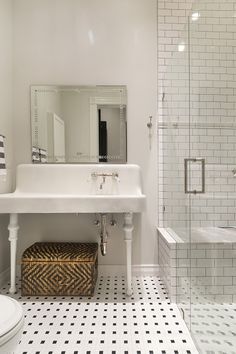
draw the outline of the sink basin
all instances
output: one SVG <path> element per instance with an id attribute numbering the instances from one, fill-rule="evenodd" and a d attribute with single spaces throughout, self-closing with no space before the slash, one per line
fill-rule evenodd
<path id="1" fill-rule="evenodd" d="M 144 211 L 146 196 L 142 194 L 141 181 L 141 172 L 139 166 L 127 164 L 125 165 L 87 164 L 82 165 L 68 164 L 45 164 L 39 165 L 29 164 L 27 165 L 19 165 L 17 169 L 16 180 L 16 188 L 15 192 L 7 194 L 0 194 L 0 213 L 9 213 L 9 226 L 8 224 L 10 247 L 10 253 L 11 283 L 9 291 L 12 295 L 16 290 L 16 260 L 19 225 L 19 214 L 40 213 L 124 213 L 124 222 L 123 226 L 126 249 L 126 256 L 127 292 L 128 297 L 132 294 L 132 250 L 133 214 Z M 106 243 L 101 237 L 101 242 Z M 102 215 L 103 218 L 107 217 Z"/>
<path id="2" fill-rule="evenodd" d="M 61 165 L 51 164 L 40 165 L 26 164 L 24 165 L 19 165 L 17 169 L 16 188 L 15 192 L 7 194 L 0 194 L 0 213 L 67 213 L 76 212 L 80 213 L 107 212 L 142 212 L 144 209 L 146 196 L 142 194 L 141 181 L 141 175 L 139 166 L 130 164 L 122 165 L 90 164 L 83 165 L 65 164 Z"/>

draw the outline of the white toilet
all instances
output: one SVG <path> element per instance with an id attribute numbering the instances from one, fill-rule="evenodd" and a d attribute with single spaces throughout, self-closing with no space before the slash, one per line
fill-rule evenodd
<path id="1" fill-rule="evenodd" d="M 0 354 L 13 354 L 22 334 L 24 319 L 23 310 L 20 304 L 15 300 L 9 297 L 0 294 Z"/>

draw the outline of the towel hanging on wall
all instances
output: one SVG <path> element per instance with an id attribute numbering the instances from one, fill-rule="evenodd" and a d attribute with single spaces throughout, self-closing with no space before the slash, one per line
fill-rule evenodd
<path id="1" fill-rule="evenodd" d="M 43 163 L 47 163 L 47 151 L 44 149 L 39 149 L 40 162 Z"/>
<path id="2" fill-rule="evenodd" d="M 39 149 L 38 147 L 34 147 L 33 145 L 32 150 L 32 162 L 35 163 L 40 163 L 40 158 Z"/>
<path id="3" fill-rule="evenodd" d="M 5 148 L 4 143 L 5 137 L 2 135 L 0 135 L 0 175 L 6 175 L 7 172 L 6 167 L 5 152 Z"/>

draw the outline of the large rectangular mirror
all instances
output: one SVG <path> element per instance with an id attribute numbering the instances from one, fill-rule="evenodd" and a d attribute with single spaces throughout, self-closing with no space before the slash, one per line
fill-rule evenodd
<path id="1" fill-rule="evenodd" d="M 125 86 L 41 86 L 31 86 L 31 114 L 32 136 L 32 163 L 126 163 L 127 159 L 127 127 L 126 123 L 127 101 L 127 91 Z"/>

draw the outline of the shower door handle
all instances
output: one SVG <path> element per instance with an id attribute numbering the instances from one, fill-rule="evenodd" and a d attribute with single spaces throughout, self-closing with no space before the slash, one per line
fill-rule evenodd
<path id="1" fill-rule="evenodd" d="M 188 159 L 184 159 L 184 180 L 185 190 L 185 194 L 201 194 L 205 193 L 205 159 L 203 158 L 186 158 Z M 188 170 L 189 172 L 189 164 L 190 162 L 195 163 L 201 163 L 201 189 L 199 190 L 190 190 L 188 189 L 189 175 Z"/>

